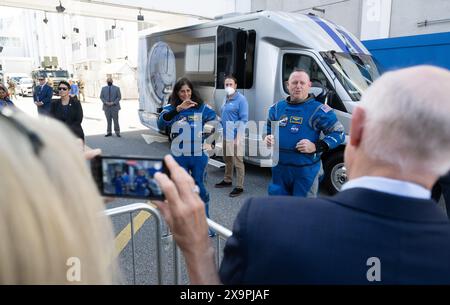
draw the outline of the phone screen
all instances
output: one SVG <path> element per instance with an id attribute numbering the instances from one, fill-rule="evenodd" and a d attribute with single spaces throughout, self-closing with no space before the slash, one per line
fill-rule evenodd
<path id="1" fill-rule="evenodd" d="M 164 200 L 164 194 L 154 178 L 155 172 L 162 172 L 167 173 L 163 160 L 155 158 L 127 157 L 103 156 L 98 156 L 91 161 L 92 173 L 100 191 L 103 196 L 135 198 L 141 198 L 149 200 L 153 199 L 160 200 Z"/>

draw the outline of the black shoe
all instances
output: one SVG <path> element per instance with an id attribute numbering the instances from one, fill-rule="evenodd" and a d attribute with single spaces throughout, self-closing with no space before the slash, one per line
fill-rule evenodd
<path id="1" fill-rule="evenodd" d="M 113 135 L 110 133 L 107 133 L 105 136 L 105 137 L 109 137 Z"/>
<path id="2" fill-rule="evenodd" d="M 240 195 L 242 194 L 244 190 L 241 188 L 237 188 L 237 187 L 233 189 L 232 192 L 230 192 L 229 196 L 231 197 L 235 197 Z"/>
<path id="3" fill-rule="evenodd" d="M 232 182 L 227 182 L 223 180 L 224 181 L 222 181 L 219 183 L 215 184 L 216 189 L 217 188 L 221 188 L 228 187 L 232 186 Z"/>
<path id="4" fill-rule="evenodd" d="M 117 137 L 121 137 L 121 135 L 120 134 L 116 134 Z"/>

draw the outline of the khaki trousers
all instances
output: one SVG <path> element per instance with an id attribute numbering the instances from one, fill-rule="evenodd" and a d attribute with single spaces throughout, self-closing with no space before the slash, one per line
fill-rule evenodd
<path id="1" fill-rule="evenodd" d="M 243 147 L 243 143 L 238 146 L 233 141 L 229 141 L 223 140 L 223 158 L 225 162 L 225 169 L 224 182 L 233 182 L 233 168 L 236 167 L 236 172 L 237 180 L 236 187 L 243 189 L 244 178 L 245 174 L 245 168 L 243 158 L 244 151 Z"/>

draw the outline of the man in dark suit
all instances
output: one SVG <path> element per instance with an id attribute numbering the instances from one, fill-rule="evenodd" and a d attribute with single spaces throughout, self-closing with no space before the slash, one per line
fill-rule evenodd
<path id="1" fill-rule="evenodd" d="M 203 204 L 195 192 L 193 180 L 169 156 L 165 159 L 172 181 L 164 174 L 154 174 L 165 194 L 167 202 L 158 204 L 186 260 L 191 282 L 195 284 L 322 284 L 450 284 L 450 224 L 443 210 L 430 199 L 433 183 L 450 169 L 450 119 L 450 97 L 442 84 L 450 83 L 450 71 L 430 66 L 420 66 L 387 73 L 377 80 L 364 92 L 361 102 L 353 109 L 350 136 L 345 152 L 345 162 L 349 178 L 342 191 L 335 196 L 312 199 L 287 197 L 255 198 L 247 200 L 236 219 L 232 236 L 228 239 L 219 273 L 215 270 L 214 249 L 207 236 L 207 225 Z"/>
<path id="2" fill-rule="evenodd" d="M 46 78 L 42 76 L 38 76 L 39 85 L 35 87 L 33 97 L 34 102 L 37 107 L 38 113 L 42 115 L 48 115 L 51 106 L 51 102 L 53 94 L 53 89 L 46 82 Z"/>
<path id="3" fill-rule="evenodd" d="M 120 88 L 114 85 L 113 84 L 113 80 L 109 77 L 107 80 L 107 86 L 104 86 L 101 91 L 100 98 L 103 103 L 103 110 L 105 114 L 107 121 L 107 132 L 105 136 L 106 137 L 112 136 L 112 121 L 114 121 L 114 130 L 117 137 L 121 137 L 120 132 L 119 119 L 118 114 L 120 109 L 120 105 L 121 95 Z"/>

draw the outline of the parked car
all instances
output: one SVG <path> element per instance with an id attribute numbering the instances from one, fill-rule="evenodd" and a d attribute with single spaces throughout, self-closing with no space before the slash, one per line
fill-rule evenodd
<path id="1" fill-rule="evenodd" d="M 21 78 L 18 85 L 18 90 L 19 95 L 24 96 L 32 96 L 33 94 L 33 80 L 30 78 Z"/>

